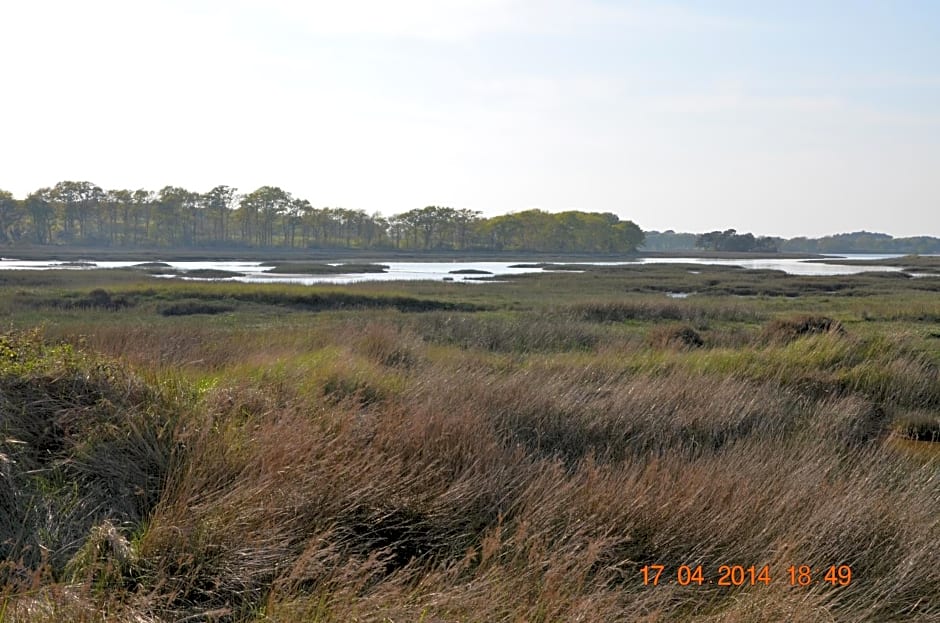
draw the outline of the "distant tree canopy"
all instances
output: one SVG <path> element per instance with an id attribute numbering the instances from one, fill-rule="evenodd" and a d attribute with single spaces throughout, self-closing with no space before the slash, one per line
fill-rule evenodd
<path id="1" fill-rule="evenodd" d="M 695 247 L 707 250 L 718 251 L 743 252 L 778 252 L 777 241 L 769 237 L 755 237 L 752 233 L 738 234 L 733 228 L 725 231 L 715 231 L 699 235 L 696 240 Z"/>
<path id="2" fill-rule="evenodd" d="M 395 249 L 422 251 L 464 250 L 625 253 L 634 252 L 644 239 L 643 231 L 631 221 L 621 221 L 615 214 L 574 211 L 555 213 L 532 210 L 486 218 L 476 211 L 437 206 L 418 208 L 390 217 L 342 208 L 318 208 L 278 187 L 264 186 L 243 195 L 230 186 L 217 186 L 204 194 L 169 185 L 159 190 L 105 190 L 90 182 L 62 181 L 52 187 L 39 189 L 20 200 L 0 189 L 0 244 L 72 245 L 114 247 L 217 247 Z"/>
<path id="3" fill-rule="evenodd" d="M 780 247 L 782 251 L 793 252 L 833 253 L 893 253 L 916 254 L 933 254 L 940 253 L 940 238 L 925 236 L 895 238 L 886 234 L 861 231 L 858 232 L 837 234 L 816 239 L 800 237 L 783 241 Z"/>
<path id="4" fill-rule="evenodd" d="M 656 231 L 649 231 L 645 232 L 645 237 L 642 249 L 646 251 L 687 251 L 696 249 L 696 241 L 699 235 L 692 233 L 676 232 L 672 230 L 667 230 L 662 232 Z"/>
<path id="5" fill-rule="evenodd" d="M 701 234 L 683 233 L 670 230 L 664 232 L 652 231 L 646 232 L 642 250 L 647 251 L 693 251 L 697 249 L 722 250 L 776 251 L 794 253 L 887 253 L 910 254 L 940 254 L 940 238 L 927 236 L 896 238 L 884 233 L 875 233 L 863 231 L 839 234 L 817 238 L 798 237 L 787 239 L 777 237 L 753 238 L 754 246 L 748 249 L 741 248 L 750 246 L 750 234 L 738 235 L 736 230 L 718 231 Z"/>

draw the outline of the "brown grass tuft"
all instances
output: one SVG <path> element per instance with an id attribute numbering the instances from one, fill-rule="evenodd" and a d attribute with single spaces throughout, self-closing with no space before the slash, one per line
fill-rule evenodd
<path id="1" fill-rule="evenodd" d="M 679 324 L 672 324 L 668 325 L 656 325 L 650 331 L 648 338 L 649 344 L 655 348 L 671 348 L 686 349 L 699 348 L 704 346 L 705 342 L 700 333 L 690 326 Z"/>
<path id="2" fill-rule="evenodd" d="M 829 317 L 817 315 L 799 315 L 791 317 L 774 319 L 765 325 L 762 335 L 763 339 L 770 342 L 786 343 L 805 336 L 824 334 L 833 334 L 840 335 L 845 333 L 842 323 Z"/>

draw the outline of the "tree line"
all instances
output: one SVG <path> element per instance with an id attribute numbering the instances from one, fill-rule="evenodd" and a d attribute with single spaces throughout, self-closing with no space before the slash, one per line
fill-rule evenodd
<path id="1" fill-rule="evenodd" d="M 779 250 L 790 252 L 835 253 L 893 253 L 916 254 L 940 254 L 940 238 L 930 236 L 894 237 L 888 234 L 859 231 L 857 232 L 836 234 L 819 238 L 798 237 L 781 241 Z"/>
<path id="2" fill-rule="evenodd" d="M 879 253 L 934 254 L 940 253 L 940 238 L 929 236 L 902 237 L 896 238 L 887 234 L 862 231 L 836 234 L 817 238 L 799 237 L 791 238 L 755 236 L 749 233 L 741 234 L 732 229 L 701 234 L 671 231 L 646 231 L 641 251 L 665 251 L 676 252 L 701 250 L 806 253 L 834 254 L 843 253 Z"/>
<path id="3" fill-rule="evenodd" d="M 702 249 L 715 251 L 738 252 L 768 252 L 773 253 L 778 251 L 778 241 L 770 237 L 763 236 L 757 237 L 751 233 L 739 234 L 734 228 L 723 231 L 714 231 L 699 235 L 696 239 L 695 246 Z"/>
<path id="4" fill-rule="evenodd" d="M 696 251 L 701 250 L 731 252 L 750 252 L 773 253 L 777 252 L 783 239 L 765 236 L 756 236 L 751 233 L 739 234 L 734 228 L 723 231 L 715 231 L 699 234 L 680 232 L 669 230 L 663 232 L 655 231 L 645 232 L 643 251 Z"/>
<path id="5" fill-rule="evenodd" d="M 643 241 L 643 231 L 635 224 L 610 213 L 571 211 L 556 213 L 532 210 L 486 218 L 478 211 L 429 205 L 392 216 L 342 208 L 318 207 L 278 187 L 264 186 L 246 194 L 220 184 L 204 194 L 169 185 L 159 190 L 106 190 L 88 181 L 65 181 L 31 192 L 24 200 L 0 189 L 0 244 L 70 245 L 96 247 L 185 247 L 328 248 L 434 251 L 453 250 L 621 253 L 634 251 Z"/>

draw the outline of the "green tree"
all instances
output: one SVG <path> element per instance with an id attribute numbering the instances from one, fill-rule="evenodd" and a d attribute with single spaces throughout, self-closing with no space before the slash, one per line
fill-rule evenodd
<path id="1" fill-rule="evenodd" d="M 56 184 L 51 191 L 51 197 L 63 226 L 61 235 L 65 241 L 72 241 L 77 240 L 85 242 L 89 233 L 88 225 L 94 208 L 103 196 L 102 189 L 90 182 L 63 181 Z"/>
<path id="2" fill-rule="evenodd" d="M 278 187 L 264 186 L 242 197 L 239 204 L 243 225 L 243 236 L 247 242 L 251 242 L 261 247 L 273 246 L 274 241 L 275 224 L 287 213 L 292 201 L 291 195 Z"/>
<path id="3" fill-rule="evenodd" d="M 418 209 L 413 209 L 397 216 L 411 237 L 411 246 L 415 248 L 430 249 L 436 232 L 441 223 L 440 207 L 435 206 L 428 206 Z"/>
<path id="4" fill-rule="evenodd" d="M 212 239 L 225 244 L 228 238 L 227 226 L 230 214 L 234 211 L 236 202 L 236 189 L 225 185 L 215 187 L 202 197 L 206 211 L 210 216 L 212 224 Z"/>
<path id="5" fill-rule="evenodd" d="M 153 244 L 151 237 L 151 228 L 153 217 L 153 207 L 156 200 L 153 192 L 145 189 L 138 189 L 132 193 L 130 212 L 133 223 L 132 229 L 133 233 L 133 243 L 136 244 L 142 243 Z"/>
<path id="6" fill-rule="evenodd" d="M 738 234 L 734 228 L 723 231 L 715 231 L 700 235 L 696 240 L 696 247 L 708 250 L 730 252 L 777 252 L 777 242 L 774 238 L 764 237 L 757 238 L 752 233 Z"/>
<path id="7" fill-rule="evenodd" d="M 26 210 L 29 216 L 34 240 L 39 244 L 46 244 L 51 242 L 53 238 L 53 229 L 55 222 L 55 210 L 52 204 L 51 197 L 52 191 L 47 187 L 33 192 L 26 198 Z"/>
<path id="8" fill-rule="evenodd" d="M 10 192 L 4 190 L 0 190 L 0 242 L 13 243 L 20 237 L 22 224 L 25 219 L 25 211 L 20 202 L 16 200 Z"/>
<path id="9" fill-rule="evenodd" d="M 99 210 L 102 214 L 99 218 L 99 232 L 105 231 L 101 228 L 104 226 L 108 243 L 113 244 L 117 241 L 118 233 L 120 228 L 122 245 L 127 243 L 130 232 L 130 214 L 133 195 L 130 190 L 109 190 L 104 193 L 103 199 L 99 205 Z M 121 227 L 117 226 L 120 219 Z M 102 221 L 106 219 L 106 224 Z"/>
<path id="10" fill-rule="evenodd" d="M 166 186 L 158 192 L 155 202 L 155 223 L 157 236 L 151 239 L 156 244 L 171 246 L 192 246 L 195 242 L 196 216 L 195 212 L 198 207 L 199 195 L 181 187 Z"/>

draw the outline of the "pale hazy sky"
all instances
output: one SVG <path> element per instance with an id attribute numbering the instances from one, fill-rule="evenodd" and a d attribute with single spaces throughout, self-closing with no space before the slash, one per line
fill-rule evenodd
<path id="1" fill-rule="evenodd" d="M 3 0 L 0 11 L 0 187 L 20 196 L 63 179 L 89 180 L 105 188 L 149 188 L 176 185 L 200 192 L 223 183 L 247 192 L 261 185 L 277 185 L 320 206 L 337 206 L 391 214 L 426 205 L 444 205 L 495 214 L 526 209 L 611 211 L 648 229 L 702 231 L 732 227 L 761 234 L 815 235 L 864 229 L 903 235 L 940 235 L 940 2 L 903 0 L 638 2 L 611 0 L 153 0 Z"/>

